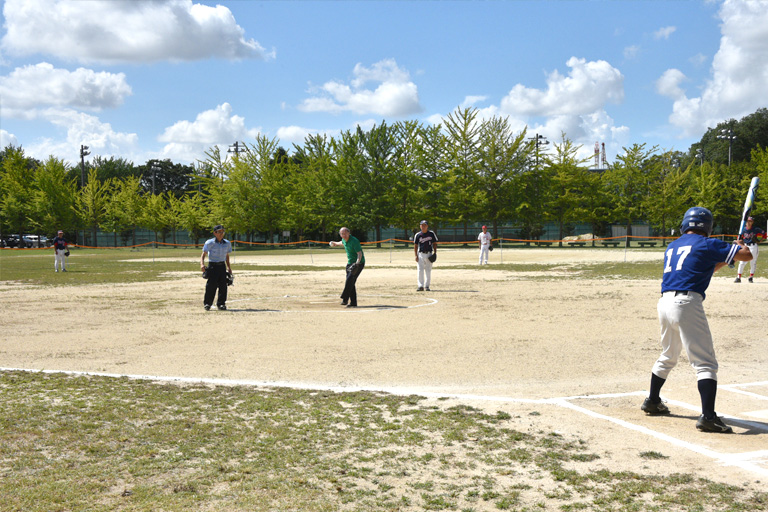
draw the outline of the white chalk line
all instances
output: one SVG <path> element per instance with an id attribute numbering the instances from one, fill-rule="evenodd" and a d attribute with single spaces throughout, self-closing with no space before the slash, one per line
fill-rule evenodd
<path id="1" fill-rule="evenodd" d="M 572 401 L 637 396 L 647 396 L 647 392 L 643 391 L 535 399 L 468 394 L 442 393 L 406 387 L 330 386 L 309 383 L 282 381 L 261 381 L 242 379 L 231 379 L 137 375 L 96 372 L 10 368 L 0 367 L 0 372 L 17 371 L 50 374 L 62 374 L 76 376 L 90 376 L 168 382 L 191 383 L 230 386 L 271 387 L 323 391 L 339 393 L 363 391 L 370 392 L 381 392 L 401 396 L 417 395 L 432 398 L 447 398 L 460 400 L 555 405 L 618 425 L 624 428 L 635 431 L 666 442 L 674 446 L 705 456 L 725 466 L 731 466 L 763 476 L 768 476 L 768 468 L 760 465 L 768 462 L 768 450 L 737 453 L 719 452 L 698 444 L 692 443 L 652 429 L 610 416 L 605 415 L 577 405 Z M 763 423 L 757 423 L 732 416 L 720 415 L 751 425 L 768 433 L 768 427 Z M 679 407 L 698 412 L 699 408 L 687 403 L 668 399 L 666 402 Z M 744 388 L 758 383 L 739 384 Z"/>

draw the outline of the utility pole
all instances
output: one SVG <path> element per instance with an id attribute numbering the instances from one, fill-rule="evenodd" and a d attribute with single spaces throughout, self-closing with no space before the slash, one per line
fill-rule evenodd
<path id="1" fill-rule="evenodd" d="M 230 145 L 227 152 L 229 153 L 233 153 L 237 157 L 240 153 L 245 152 L 249 151 L 248 150 L 244 142 L 235 141 L 234 145 Z"/>

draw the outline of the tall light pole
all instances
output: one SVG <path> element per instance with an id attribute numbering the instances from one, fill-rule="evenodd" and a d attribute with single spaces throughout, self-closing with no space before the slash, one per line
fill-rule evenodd
<path id="1" fill-rule="evenodd" d="M 156 172 L 162 170 L 159 166 L 156 161 L 153 161 L 151 165 L 152 175 L 152 195 L 155 195 L 155 186 Z"/>
<path id="2" fill-rule="evenodd" d="M 720 130 L 720 135 L 717 136 L 718 139 L 727 139 L 729 142 L 729 153 L 728 166 L 731 167 L 732 151 L 732 142 L 737 138 L 730 126 L 729 128 Z"/>
<path id="3" fill-rule="evenodd" d="M 85 156 L 90 155 L 89 146 L 84 145 L 80 145 L 81 168 L 81 188 L 85 187 L 85 164 L 84 160 Z"/>

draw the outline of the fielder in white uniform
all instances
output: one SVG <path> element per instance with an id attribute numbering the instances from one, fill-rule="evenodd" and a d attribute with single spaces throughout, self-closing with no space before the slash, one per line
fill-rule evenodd
<path id="1" fill-rule="evenodd" d="M 489 250 L 491 243 L 492 238 L 491 234 L 487 232 L 487 226 L 483 225 L 482 228 L 482 232 L 478 236 L 479 247 L 480 249 L 479 264 L 482 265 L 484 261 L 488 265 Z"/>
<path id="2" fill-rule="evenodd" d="M 728 433 L 733 431 L 715 412 L 718 364 L 715 354 L 713 341 L 703 306 L 706 290 L 715 271 L 734 261 L 749 261 L 752 257 L 742 240 L 730 244 L 715 238 L 710 238 L 713 222 L 712 214 L 707 208 L 693 207 L 686 212 L 681 225 L 681 237 L 669 244 L 664 254 L 661 294 L 657 306 L 660 328 L 662 352 L 653 366 L 649 394 L 640 408 L 650 415 L 670 414 L 670 410 L 661 400 L 660 391 L 672 369 L 677 365 L 682 349 L 686 351 L 690 363 L 696 372 L 702 412 L 696 424 L 697 429 L 706 432 Z"/>

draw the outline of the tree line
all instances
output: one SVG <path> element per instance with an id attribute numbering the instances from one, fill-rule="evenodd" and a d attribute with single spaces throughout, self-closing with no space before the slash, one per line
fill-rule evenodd
<path id="1" fill-rule="evenodd" d="M 0 233 L 53 233 L 62 228 L 69 234 L 106 232 L 114 235 L 114 245 L 135 243 L 136 228 L 149 229 L 163 239 L 185 229 L 195 241 L 208 236 L 212 225 L 222 223 L 245 240 L 272 240 L 272 234 L 288 230 L 302 239 L 328 240 L 343 224 L 362 236 L 371 231 L 381 241 L 381 230 L 394 225 L 409 239 L 421 218 L 428 218 L 433 227 L 463 225 L 465 240 L 474 239 L 468 228 L 477 221 L 488 225 L 496 238 L 500 225 L 514 224 L 521 239 L 540 238 L 545 222 L 556 223 L 562 240 L 577 222 L 591 224 L 594 235 L 605 236 L 610 223 L 630 226 L 638 221 L 650 223 L 657 234 L 668 235 L 690 205 L 709 207 L 721 232 L 736 233 L 749 180 L 753 175 L 768 183 L 768 110 L 761 109 L 739 121 L 729 120 L 711 129 L 686 152 L 664 150 L 638 143 L 625 148 L 605 169 L 591 168 L 592 158 L 579 158 L 580 148 L 565 135 L 545 147 L 525 129 L 515 133 L 506 117 L 479 118 L 476 108 L 457 109 L 448 115 L 440 126 L 406 121 L 344 131 L 337 136 L 311 135 L 289 153 L 275 140 L 261 135 L 232 154 L 214 146 L 194 165 L 173 164 L 170 160 L 151 160 L 139 167 L 123 159 L 96 157 L 82 167 L 74 167 L 52 155 L 45 162 L 26 157 L 22 147 L 7 146 L 0 154 Z M 753 214 L 762 215 L 767 209 L 759 200 Z M 717 138 L 725 128 L 736 138 Z"/>

